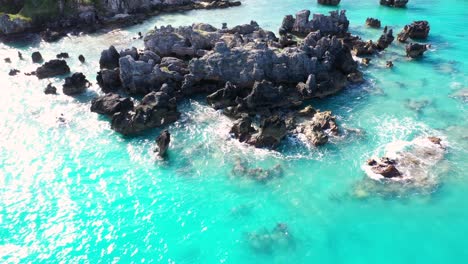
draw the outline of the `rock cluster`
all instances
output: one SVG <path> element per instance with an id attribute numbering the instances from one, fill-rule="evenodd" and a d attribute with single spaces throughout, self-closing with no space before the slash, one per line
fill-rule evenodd
<path id="1" fill-rule="evenodd" d="M 317 2 L 320 4 L 324 5 L 335 6 L 339 4 L 341 0 L 318 0 Z"/>
<path id="2" fill-rule="evenodd" d="M 404 29 L 398 34 L 398 41 L 403 42 L 407 42 L 405 41 L 409 38 L 416 39 L 427 39 L 430 30 L 430 26 L 428 21 L 416 21 L 409 25 L 405 25 Z"/>
<path id="3" fill-rule="evenodd" d="M 63 85 L 63 93 L 67 95 L 75 95 L 83 93 L 87 89 L 90 84 L 88 80 L 86 78 L 83 73 L 74 73 L 72 76 L 65 78 L 65 82 Z"/>
<path id="4" fill-rule="evenodd" d="M 401 8 L 406 6 L 406 4 L 410 1 L 408 0 L 380 0 L 380 5 L 395 7 Z"/>
<path id="5" fill-rule="evenodd" d="M 415 43 L 411 43 L 407 45 L 406 46 L 406 53 L 407 57 L 414 58 L 416 58 L 422 56 L 427 49 L 427 45 L 423 44 Z"/>
<path id="6" fill-rule="evenodd" d="M 242 142 L 258 147 L 273 148 L 279 145 L 287 134 L 307 133 L 314 146 L 326 143 L 328 129 L 337 132 L 334 117 L 328 112 L 318 112 L 308 117 L 313 121 L 303 123 L 297 131 L 294 115 L 305 99 L 319 98 L 336 93 L 351 83 L 362 81 L 362 75 L 358 70 L 357 62 L 353 60 L 350 50 L 340 38 L 347 35 L 348 21 L 344 12 L 331 12 L 330 16 L 317 15 L 309 22 L 307 17 L 304 25 L 296 19 L 293 25 L 303 33 L 307 33 L 303 41 L 295 42 L 284 42 L 272 32 L 263 29 L 255 22 L 230 28 L 225 25 L 220 29 L 202 23 L 176 28 L 169 26 L 156 28 L 147 34 L 144 40 L 146 49 L 140 52 L 134 48 L 119 52 L 113 47 L 103 51 L 100 60 L 101 71 L 97 75 L 98 82 L 105 93 L 121 91 L 129 95 L 145 95 L 140 104 L 126 110 L 99 112 L 111 116 L 113 129 L 123 134 L 134 134 L 150 128 L 157 127 L 176 121 L 180 114 L 177 110 L 177 100 L 187 96 L 203 93 L 208 94 L 207 101 L 214 108 L 222 110 L 224 114 L 237 120 L 231 130 L 231 134 Z M 104 96 L 96 100 L 93 105 L 104 100 L 116 100 L 114 95 L 111 99 Z"/>
<path id="7" fill-rule="evenodd" d="M 379 19 L 371 18 L 367 18 L 366 21 L 366 25 L 373 28 L 380 28 L 381 26 L 381 21 Z"/>
<path id="8" fill-rule="evenodd" d="M 41 66 L 37 68 L 36 72 L 36 76 L 40 79 L 49 78 L 67 74 L 70 73 L 70 69 L 65 60 L 60 60 L 54 59 L 56 60 L 52 60 L 45 63 Z"/>
<path id="9" fill-rule="evenodd" d="M 312 20 L 309 20 L 311 11 L 307 10 L 304 10 L 297 12 L 294 18 L 292 15 L 287 15 L 283 20 L 282 24 L 280 28 L 280 34 L 284 34 L 291 33 L 296 35 L 305 36 L 311 32 L 319 31 L 325 36 L 329 34 L 337 36 L 342 36 L 346 34 L 349 26 L 349 20 L 347 19 L 345 10 L 339 11 L 332 11 L 329 16 L 321 14 L 313 14 Z"/>

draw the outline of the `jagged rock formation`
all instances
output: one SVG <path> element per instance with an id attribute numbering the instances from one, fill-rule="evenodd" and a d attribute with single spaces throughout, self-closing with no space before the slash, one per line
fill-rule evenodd
<path id="1" fill-rule="evenodd" d="M 341 0 L 318 0 L 317 2 L 320 4 L 324 5 L 335 6 L 339 4 Z"/>
<path id="2" fill-rule="evenodd" d="M 113 46 L 102 52 L 100 63 L 102 69 L 98 74 L 98 82 L 104 92 L 116 92 L 120 90 L 130 95 L 146 95 L 139 104 L 127 110 L 105 112 L 112 117 L 112 128 L 117 132 L 128 135 L 135 134 L 150 128 L 162 126 L 176 121 L 179 116 L 176 102 L 181 98 L 200 93 L 208 94 L 207 99 L 208 103 L 228 116 L 237 120 L 231 130 L 231 134 L 242 142 L 258 147 L 274 148 L 278 146 L 287 134 L 305 133 L 313 145 L 325 144 L 329 136 L 338 133 L 334 117 L 328 112 L 316 112 L 308 117 L 310 122 L 301 118 L 299 124 L 295 122 L 296 109 L 302 105 L 304 100 L 317 97 L 322 97 L 336 93 L 351 83 L 362 81 L 362 77 L 347 45 L 341 39 L 348 36 L 347 30 L 349 23 L 344 12 L 331 12 L 331 16 L 315 15 L 313 20 L 299 23 L 299 19 L 295 19 L 292 24 L 303 33 L 307 33 L 303 40 L 289 41 L 276 37 L 274 33 L 260 28 L 256 22 L 236 26 L 231 28 L 225 25 L 220 29 L 202 23 L 176 28 L 169 26 L 156 28 L 147 34 L 144 40 L 146 50 L 140 51 L 133 48 L 118 52 Z M 385 35 L 380 42 L 387 43 L 389 36 Z M 301 124 L 300 130 L 295 128 Z"/>
<path id="3" fill-rule="evenodd" d="M 410 1 L 408 0 L 380 0 L 380 5 L 395 7 L 401 8 L 406 6 L 406 4 Z"/>
<path id="4" fill-rule="evenodd" d="M 64 75 L 70 73 L 70 69 L 65 60 L 52 60 L 45 63 L 41 66 L 37 68 L 36 72 L 36 76 L 40 79 L 49 78 L 57 76 Z"/>
<path id="5" fill-rule="evenodd" d="M 170 134 L 168 130 L 164 130 L 157 138 L 156 140 L 157 148 L 155 149 L 155 153 L 156 151 L 160 157 L 164 157 L 165 156 L 169 146 L 171 138 Z"/>
<path id="6" fill-rule="evenodd" d="M 381 21 L 379 19 L 371 18 L 367 18 L 366 21 L 366 25 L 373 28 L 380 28 L 381 26 Z"/>
<path id="7" fill-rule="evenodd" d="M 398 34 L 398 41 L 403 42 L 407 42 L 405 41 L 409 38 L 416 39 L 427 39 L 430 30 L 430 26 L 428 21 L 416 21 L 409 25 L 405 25 L 404 29 Z"/>
<path id="8" fill-rule="evenodd" d="M 416 58 L 422 56 L 427 49 L 427 45 L 423 44 L 415 43 L 411 43 L 407 45 L 406 46 L 406 55 L 411 58 Z"/>

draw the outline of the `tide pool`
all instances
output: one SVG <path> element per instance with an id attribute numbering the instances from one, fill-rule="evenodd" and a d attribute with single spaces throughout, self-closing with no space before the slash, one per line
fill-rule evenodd
<path id="1" fill-rule="evenodd" d="M 412 60 L 405 57 L 404 45 L 396 41 L 385 51 L 372 59 L 370 67 L 362 67 L 367 82 L 362 85 L 350 87 L 337 95 L 309 102 L 317 109 L 333 111 L 340 127 L 360 131 L 345 133 L 321 148 L 308 147 L 295 138 L 289 138 L 275 151 L 261 150 L 246 146 L 228 136 L 233 121 L 211 108 L 200 98 L 187 99 L 179 105 L 182 118 L 168 127 L 172 137 L 167 161 L 157 159 L 153 153 L 154 140 L 162 129 L 156 129 L 137 137 L 126 138 L 111 130 L 108 119 L 89 111 L 91 99 L 102 93 L 95 82 L 100 52 L 111 44 L 120 49 L 132 46 L 143 48 L 143 41 L 132 39 L 140 32 L 146 32 L 156 26 L 171 24 L 175 26 L 204 22 L 219 27 L 224 21 L 230 26 L 257 21 L 261 27 L 277 32 L 284 16 L 308 8 L 314 13 L 324 13 L 337 8 L 318 6 L 315 1 L 244 0 L 241 7 L 218 10 L 201 10 L 157 16 L 131 28 L 65 38 L 56 43 L 0 43 L 0 263 L 372 263 L 464 263 L 468 258 L 468 212 L 466 202 L 468 198 L 468 114 L 466 101 L 455 95 L 468 87 L 468 52 L 466 48 L 468 4 L 466 0 L 410 0 L 407 9 L 396 9 L 380 6 L 377 0 L 343 1 L 338 8 L 346 9 L 351 32 L 368 39 L 378 39 L 382 30 L 366 28 L 366 17 L 378 18 L 397 33 L 414 20 L 429 20 L 431 28 L 428 41 L 432 46 L 422 59 Z M 440 136 L 448 145 L 445 158 L 429 172 L 438 180 L 435 185 L 411 188 L 376 183 L 368 178 L 361 167 L 370 156 L 381 154 L 384 146 L 398 140 L 409 140 L 428 135 Z M 72 55 L 67 61 L 73 72 L 83 72 L 93 84 L 85 94 L 75 97 L 63 95 L 52 96 L 42 93 L 49 81 L 22 75 L 38 68 L 30 60 L 30 54 L 39 49 L 46 61 L 63 51 Z M 235 174 L 233 170 L 240 160 L 251 168 L 261 167 L 268 169 L 280 164 L 282 175 L 264 184 Z M 279 222 L 288 226 L 288 239 L 276 239 L 274 230 Z M 18 76 L 7 76 L 12 67 L 22 71 Z M 387 60 L 392 60 L 396 66 L 390 70 L 384 67 Z M 63 79 L 52 79 L 54 86 L 61 87 Z M 88 62 L 81 64 L 77 59 L 82 53 Z M 20 62 L 16 52 L 21 51 L 26 59 Z M 11 57 L 12 64 L 2 62 L 5 57 Z M 57 122 L 62 113 L 67 122 Z"/>

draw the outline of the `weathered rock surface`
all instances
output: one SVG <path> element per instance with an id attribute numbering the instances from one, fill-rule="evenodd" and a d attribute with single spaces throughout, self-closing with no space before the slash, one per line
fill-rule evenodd
<path id="1" fill-rule="evenodd" d="M 123 88 L 130 94 L 146 94 L 153 90 L 157 84 L 156 76 L 153 73 L 153 68 L 155 65 L 153 61 L 148 62 L 140 61 L 135 61 L 129 54 L 127 56 L 120 58 L 119 62 L 120 70 L 120 78 Z"/>
<path id="2" fill-rule="evenodd" d="M 160 157 L 164 157 L 166 155 L 170 142 L 171 139 L 170 134 L 168 130 L 164 130 L 157 138 L 156 141 L 157 147 L 155 150 L 158 154 Z"/>
<path id="3" fill-rule="evenodd" d="M 336 124 L 336 119 L 329 110 L 324 112 L 316 111 L 313 108 L 303 109 L 303 113 L 299 116 L 303 116 L 296 128 L 294 133 L 304 135 L 306 140 L 312 145 L 317 146 L 323 145 L 328 142 L 329 135 L 338 135 L 338 128 Z"/>
<path id="4" fill-rule="evenodd" d="M 57 76 L 64 75 L 70 73 L 70 69 L 65 60 L 52 60 L 45 63 L 41 66 L 37 68 L 36 72 L 36 76 L 40 79 L 49 78 Z"/>
<path id="5" fill-rule="evenodd" d="M 47 94 L 57 94 L 57 88 L 50 83 L 49 83 L 45 89 L 44 88 L 44 93 Z"/>
<path id="6" fill-rule="evenodd" d="M 405 25 L 404 29 L 398 34 L 398 40 L 401 42 L 406 42 L 407 38 L 418 39 L 427 39 L 430 30 L 430 26 L 428 21 L 416 21 L 409 25 Z"/>
<path id="7" fill-rule="evenodd" d="M 250 140 L 251 136 L 256 132 L 252 125 L 252 120 L 248 117 L 243 117 L 234 122 L 234 123 L 230 131 L 231 134 L 241 142 L 245 142 L 249 140 Z"/>
<path id="8" fill-rule="evenodd" d="M 35 52 L 33 52 L 31 56 L 33 63 L 41 63 L 43 62 L 43 58 L 41 53 L 37 51 Z"/>
<path id="9" fill-rule="evenodd" d="M 415 58 L 422 56 L 427 49 L 427 45 L 423 44 L 415 43 L 411 43 L 407 45 L 406 46 L 406 54 L 408 57 Z"/>
<path id="10" fill-rule="evenodd" d="M 98 72 L 96 79 L 103 92 L 108 93 L 108 92 L 117 91 L 121 86 L 120 73 L 119 68 L 115 68 L 117 69 L 102 69 L 102 70 Z"/>
<path id="11" fill-rule="evenodd" d="M 118 112 L 126 113 L 134 107 L 133 101 L 129 98 L 125 98 L 117 94 L 113 93 L 107 93 L 106 95 L 100 96 L 93 99 L 91 105 L 91 111 L 97 113 L 111 116 Z"/>
<path id="12" fill-rule="evenodd" d="M 129 135 L 136 134 L 150 128 L 158 127 L 175 122 L 179 118 L 180 114 L 177 110 L 177 106 L 175 98 L 172 98 L 167 94 L 163 92 L 151 92 L 142 99 L 141 103 L 128 112 L 119 112 L 113 115 L 111 127 L 116 131 L 125 135 Z"/>
<path id="13" fill-rule="evenodd" d="M 109 69 L 113 69 L 119 67 L 119 63 L 120 55 L 114 46 L 110 46 L 109 49 L 105 50 L 102 51 L 101 54 L 99 62 L 100 66 L 101 69 L 105 68 Z"/>
<path id="14" fill-rule="evenodd" d="M 247 142 L 247 143 L 256 147 L 263 148 L 276 148 L 280 143 L 282 139 L 286 136 L 287 132 L 286 124 L 284 120 L 276 115 L 271 117 L 265 118 L 262 122 L 260 126 L 259 132 L 253 135 Z"/>
<path id="15" fill-rule="evenodd" d="M 380 0 L 380 5 L 390 6 L 393 7 L 397 7 L 401 8 L 406 6 L 406 4 L 410 1 L 408 0 Z"/>
<path id="16" fill-rule="evenodd" d="M 65 83 L 63 85 L 63 93 L 67 95 L 75 95 L 83 93 L 87 88 L 90 84 L 83 73 L 75 73 L 71 76 L 65 79 Z"/>
<path id="17" fill-rule="evenodd" d="M 366 21 L 366 25 L 373 28 L 380 28 L 381 26 L 381 21 L 379 19 L 371 18 L 367 18 Z"/>
<path id="18" fill-rule="evenodd" d="M 318 0 L 317 2 L 320 4 L 324 5 L 335 6 L 339 4 L 341 0 Z"/>
<path id="19" fill-rule="evenodd" d="M 395 39 L 393 35 L 393 30 L 386 27 L 385 27 L 383 33 L 377 42 L 377 45 L 378 49 L 383 50 L 387 48 L 393 41 Z"/>
<path id="20" fill-rule="evenodd" d="M 334 35 L 344 35 L 347 31 L 349 26 L 349 22 L 347 18 L 344 10 L 340 11 L 331 11 L 329 16 L 321 14 L 314 14 L 311 21 L 309 20 L 310 14 L 310 10 L 303 10 L 298 12 L 294 18 L 290 15 L 285 17 L 282 24 L 280 28 L 280 33 L 290 33 L 305 36 L 311 32 L 320 31 L 325 36 L 329 34 Z"/>

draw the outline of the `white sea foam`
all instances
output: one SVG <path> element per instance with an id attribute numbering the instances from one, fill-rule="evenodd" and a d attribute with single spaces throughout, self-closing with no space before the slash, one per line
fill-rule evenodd
<path id="1" fill-rule="evenodd" d="M 432 142 L 428 137 L 419 137 L 411 141 L 397 140 L 384 146 L 383 156 L 396 161 L 395 166 L 402 175 L 401 177 L 387 178 L 372 171 L 372 167 L 366 164 L 361 167 L 371 179 L 378 180 L 383 180 L 383 179 L 392 181 L 410 183 L 416 186 L 421 186 L 434 185 L 438 183 L 437 175 L 433 173 L 434 166 L 443 159 L 447 148 L 446 142 L 443 139 L 440 145 Z M 377 155 L 373 159 L 378 160 Z"/>

